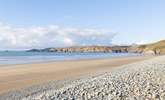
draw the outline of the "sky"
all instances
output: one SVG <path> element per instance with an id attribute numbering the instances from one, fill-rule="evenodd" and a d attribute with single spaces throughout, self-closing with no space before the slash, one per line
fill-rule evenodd
<path id="1" fill-rule="evenodd" d="M 111 45 L 115 44 L 120 45 L 126 45 L 135 43 L 137 44 L 150 43 L 165 39 L 165 33 L 164 29 L 165 23 L 165 0 L 0 0 L 0 49 L 22 49 L 37 48 L 56 47 L 84 45 Z"/>

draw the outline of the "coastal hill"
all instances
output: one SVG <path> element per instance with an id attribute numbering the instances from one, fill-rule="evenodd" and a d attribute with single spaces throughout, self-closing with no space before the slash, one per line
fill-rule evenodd
<path id="1" fill-rule="evenodd" d="M 159 42 L 147 45 L 144 45 L 140 47 L 144 49 L 144 52 L 151 51 L 152 51 L 156 54 L 165 54 L 165 40 L 161 40 L 163 41 L 159 41 Z"/>
<path id="2" fill-rule="evenodd" d="M 165 40 L 161 40 L 161 41 L 154 43 L 141 45 L 133 46 L 130 47 L 128 51 L 133 52 L 141 53 L 146 54 L 165 54 Z"/>
<path id="3" fill-rule="evenodd" d="M 160 41 L 155 43 L 150 44 L 138 45 L 122 46 L 75 46 L 71 47 L 57 48 L 53 48 L 37 49 L 33 49 L 27 51 L 29 52 L 64 52 L 62 53 L 71 52 L 83 52 L 81 53 L 86 52 L 107 52 L 122 53 L 130 52 L 135 53 L 151 54 L 165 54 L 165 40 Z"/>
<path id="4" fill-rule="evenodd" d="M 129 52 L 126 50 L 130 47 L 128 46 L 74 46 L 72 47 L 57 48 L 52 48 L 38 49 L 32 49 L 27 51 L 30 52 L 83 52 L 81 53 L 88 52 L 113 52 L 117 53 L 122 52 Z"/>

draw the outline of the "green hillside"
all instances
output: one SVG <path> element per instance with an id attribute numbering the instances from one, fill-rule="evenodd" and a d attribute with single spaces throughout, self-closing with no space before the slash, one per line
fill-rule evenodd
<path id="1" fill-rule="evenodd" d="M 140 44 L 139 49 L 143 49 L 143 52 L 152 51 L 156 54 L 165 54 L 165 40 L 164 40 L 154 43 L 145 45 L 141 45 Z"/>

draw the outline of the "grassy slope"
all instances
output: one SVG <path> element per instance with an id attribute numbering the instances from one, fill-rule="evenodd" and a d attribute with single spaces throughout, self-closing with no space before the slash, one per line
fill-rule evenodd
<path id="1" fill-rule="evenodd" d="M 151 50 L 155 52 L 158 51 L 159 53 L 159 50 L 161 54 L 165 54 L 165 40 L 163 40 L 152 44 L 142 45 L 139 46 L 139 49 L 143 49 L 143 51 L 147 51 Z"/>

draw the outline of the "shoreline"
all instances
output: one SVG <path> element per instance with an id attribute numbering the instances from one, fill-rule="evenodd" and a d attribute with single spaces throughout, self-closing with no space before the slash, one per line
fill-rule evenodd
<path id="1" fill-rule="evenodd" d="M 136 53 L 131 53 L 129 54 L 133 54 L 135 55 L 130 55 L 120 56 L 116 56 L 108 57 L 110 56 L 104 57 L 105 56 L 101 57 L 93 57 L 89 58 L 91 57 L 87 58 L 74 58 L 68 59 L 58 60 L 60 59 L 56 60 L 49 60 L 43 61 L 45 60 L 41 61 L 37 61 L 31 62 L 33 61 L 18 63 L 14 63 L 4 64 L 0 64 L 0 67 L 4 67 L 11 66 L 19 65 L 32 64 L 40 64 L 47 63 L 58 62 L 73 61 L 77 61 L 81 60 L 79 61 L 86 60 L 94 60 L 105 59 L 109 59 L 113 58 L 111 59 L 117 58 L 130 57 L 145 56 L 147 56 L 142 54 Z M 128 53 L 123 53 L 126 54 Z"/>
<path id="2" fill-rule="evenodd" d="M 50 81 L 61 80 L 69 78 L 79 77 L 84 75 L 88 75 L 90 74 L 94 75 L 101 72 L 111 71 L 114 68 L 123 65 L 132 63 L 149 59 L 155 57 L 153 56 L 137 56 L 133 57 L 125 57 L 115 58 L 95 59 L 75 60 L 69 61 L 51 62 L 47 63 L 27 64 L 17 65 L 13 65 L 6 67 L 0 67 L 0 92 L 1 90 L 0 94 L 7 93 L 7 92 L 19 89 L 24 88 L 30 87 L 34 85 L 38 85 L 43 84 Z"/>
<path id="3" fill-rule="evenodd" d="M 22 94 L 17 97 L 24 100 L 39 99 L 45 100 L 54 99 L 78 99 L 82 100 L 86 99 L 93 100 L 100 99 L 98 100 L 119 99 L 137 100 L 152 99 L 157 100 L 157 99 L 161 100 L 165 100 L 165 90 L 164 92 L 165 86 L 164 88 L 165 82 L 165 56 L 160 56 L 155 58 L 130 64 L 121 66 L 114 69 L 109 72 L 107 72 L 95 75 L 84 77 L 82 77 L 76 80 L 67 81 L 63 83 L 53 82 L 48 84 L 44 84 L 47 86 L 42 85 L 41 87 L 35 88 L 35 87 L 31 90 L 27 91 L 14 93 L 16 95 L 20 93 Z M 36 89 L 40 89 L 40 91 L 35 91 Z M 12 95 L 9 96 L 12 97 Z"/>

